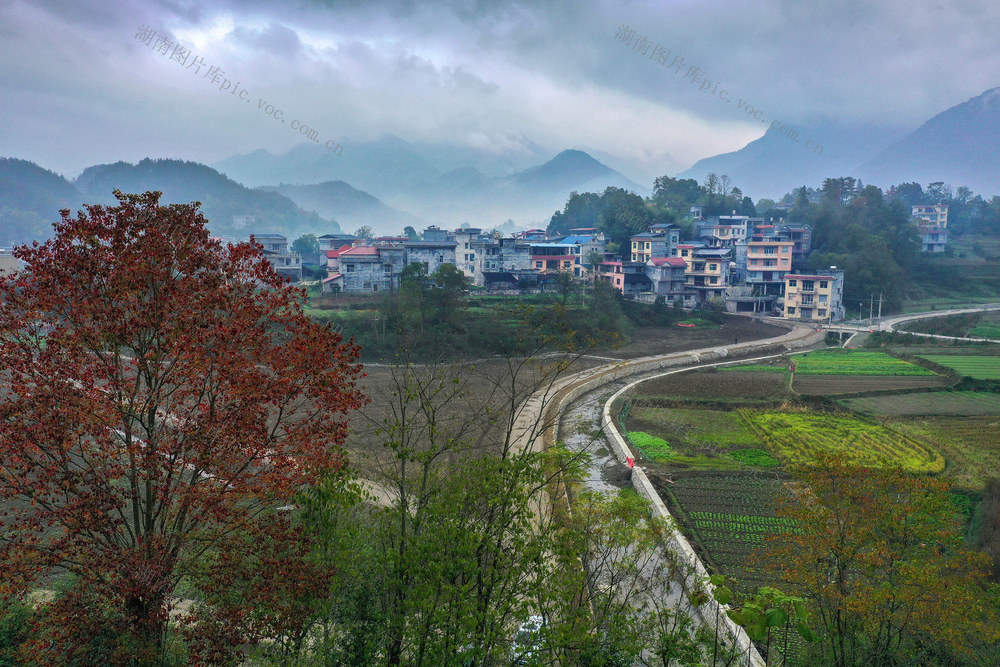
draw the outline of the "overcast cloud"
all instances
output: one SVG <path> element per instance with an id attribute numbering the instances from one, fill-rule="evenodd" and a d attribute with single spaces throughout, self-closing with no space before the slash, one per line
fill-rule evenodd
<path id="1" fill-rule="evenodd" d="M 673 173 L 703 157 L 737 149 L 761 135 L 767 126 L 737 110 L 737 98 L 764 111 L 764 117 L 797 124 L 888 124 L 907 131 L 941 111 L 1000 84 L 1000 4 L 996 0 L 936 1 L 889 0 L 876 2 L 788 0 L 633 2 L 374 1 L 338 2 L 141 2 L 6 0 L 0 10 L 0 154 L 25 158 L 72 178 L 90 164 L 148 157 L 175 157 L 208 163 L 261 148 L 282 153 L 303 141 L 289 126 L 293 119 L 317 129 L 320 138 L 365 140 L 392 133 L 408 140 L 468 145 L 514 155 L 532 141 L 553 153 L 580 145 L 619 156 L 641 174 Z M 681 76 L 614 38 L 623 24 L 685 60 Z M 204 59 L 205 65 L 198 74 L 135 38 L 143 25 Z M 692 65 L 732 98 L 728 103 L 683 76 Z M 247 97 L 243 100 L 203 76 L 212 65 Z M 262 101 L 282 110 L 284 124 L 257 108 Z"/>

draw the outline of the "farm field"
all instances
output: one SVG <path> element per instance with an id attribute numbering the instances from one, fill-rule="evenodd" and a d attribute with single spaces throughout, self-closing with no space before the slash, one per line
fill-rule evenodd
<path id="1" fill-rule="evenodd" d="M 1000 356 L 966 355 L 948 355 L 935 354 L 931 355 L 921 355 L 922 358 L 954 370 L 964 376 L 984 380 L 1000 380 Z"/>
<path id="2" fill-rule="evenodd" d="M 634 406 L 628 413 L 627 421 L 631 442 L 646 459 L 679 467 L 734 470 L 744 465 L 759 465 L 762 460 L 766 466 L 777 465 L 773 461 L 756 458 L 745 450 L 760 448 L 762 444 L 735 411 Z M 654 438 L 669 443 L 667 455 L 662 445 L 648 440 Z M 637 439 L 636 432 L 643 434 Z"/>
<path id="3" fill-rule="evenodd" d="M 933 372 L 922 367 L 893 357 L 885 352 L 862 350 L 829 349 L 814 351 L 794 358 L 795 375 L 833 375 L 844 376 L 848 375 L 871 376 L 935 376 Z"/>
<path id="4" fill-rule="evenodd" d="M 936 375 L 902 376 L 826 375 L 800 375 L 797 371 L 791 386 L 796 393 L 803 395 L 831 395 L 873 391 L 888 391 L 914 388 L 933 387 L 945 387 L 953 383 L 949 378 Z"/>
<path id="5" fill-rule="evenodd" d="M 857 411 L 876 415 L 895 416 L 977 416 L 1000 415 L 1000 394 L 982 392 L 960 391 L 936 392 L 877 396 L 846 399 L 839 402 L 844 406 Z"/>
<path id="6" fill-rule="evenodd" d="M 893 424 L 899 431 L 918 438 L 933 440 L 948 459 L 948 465 L 943 475 L 959 488 L 974 491 L 982 491 L 988 479 L 1000 477 L 1000 417 L 971 416 L 967 417 L 934 417 L 902 420 Z"/>
<path id="7" fill-rule="evenodd" d="M 809 462 L 818 452 L 839 454 L 860 465 L 898 465 L 913 473 L 937 474 L 945 470 L 945 461 L 941 454 L 917 438 L 875 423 L 870 423 L 849 415 L 800 412 L 761 411 L 741 410 L 740 414 L 773 455 L 782 462 L 792 464 Z"/>
<path id="8" fill-rule="evenodd" d="M 718 447 L 745 446 L 759 446 L 760 442 L 756 435 L 748 429 L 736 412 L 692 409 L 675 409 L 648 407 L 634 407 L 629 414 L 629 424 L 634 426 L 639 430 L 646 431 L 673 441 L 698 445 L 713 445 Z"/>
<path id="9" fill-rule="evenodd" d="M 781 479 L 775 475 L 735 472 L 728 473 L 691 471 L 672 475 L 672 483 L 666 482 L 664 477 L 654 475 L 653 483 L 682 525 L 685 533 L 693 538 L 693 545 L 702 555 L 711 570 L 736 579 L 736 588 L 746 593 L 752 592 L 769 582 L 760 577 L 750 565 L 751 558 L 758 554 L 766 536 L 782 521 L 775 516 L 775 497 L 782 489 Z"/>
<path id="10" fill-rule="evenodd" d="M 642 396 L 725 399 L 781 399 L 794 397 L 788 388 L 785 374 L 772 372 L 738 371 L 733 370 L 725 372 L 706 372 L 700 371 L 681 373 L 645 381 L 636 387 L 635 394 Z"/>

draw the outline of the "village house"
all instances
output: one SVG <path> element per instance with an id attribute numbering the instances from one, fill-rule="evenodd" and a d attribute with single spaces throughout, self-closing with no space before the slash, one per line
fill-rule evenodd
<path id="1" fill-rule="evenodd" d="M 672 256 L 679 239 L 680 230 L 678 226 L 673 224 L 657 224 L 650 227 L 649 231 L 634 235 L 630 238 L 631 261 L 645 263 L 655 257 L 663 258 Z"/>
<path id="2" fill-rule="evenodd" d="M 255 241 L 263 246 L 263 253 L 274 268 L 276 272 L 293 282 L 299 282 L 302 278 L 302 260 L 298 253 L 289 251 L 287 237 L 277 234 L 259 234 L 252 237 Z"/>
<path id="3" fill-rule="evenodd" d="M 526 279 L 530 284 L 529 274 L 537 276 L 538 271 L 532 267 L 531 245 L 512 237 L 500 238 L 482 237 L 470 243 L 470 249 L 475 252 L 473 280 L 475 285 L 497 288 L 498 283 L 523 284 Z"/>
<path id="4" fill-rule="evenodd" d="M 482 235 L 481 229 L 477 228 L 468 227 L 457 229 L 454 234 L 454 240 L 456 243 L 456 265 L 469 280 L 475 281 L 476 273 L 476 246 Z"/>
<path id="5" fill-rule="evenodd" d="M 443 264 L 449 264 L 456 265 L 456 253 L 457 243 L 453 240 L 449 240 L 446 232 L 443 236 L 432 234 L 432 238 L 428 239 L 426 230 L 422 241 L 408 240 L 402 244 L 405 251 L 405 265 L 417 263 L 424 265 L 427 275 L 431 275 Z"/>
<path id="6" fill-rule="evenodd" d="M 359 240 L 354 234 L 348 234 L 337 233 L 335 234 L 325 234 L 317 238 L 321 253 L 341 247 L 345 244 L 349 246 L 357 244 Z"/>
<path id="7" fill-rule="evenodd" d="M 937 204 L 935 205 L 914 205 L 911 210 L 913 220 L 921 237 L 921 248 L 923 252 L 935 253 L 944 251 L 947 243 L 948 205 Z"/>
<path id="8" fill-rule="evenodd" d="M 712 248 L 699 243 L 695 244 L 678 244 L 676 250 L 677 256 L 686 261 L 686 287 L 695 293 L 698 303 L 705 303 L 712 299 L 722 298 L 729 283 L 730 265 L 733 254 L 733 248 Z"/>
<path id="9" fill-rule="evenodd" d="M 603 261 L 598 268 L 598 278 L 606 282 L 627 297 L 633 297 L 639 294 L 650 292 L 652 288 L 652 284 L 646 273 L 646 267 L 645 263 L 621 261 Z"/>
<path id="10" fill-rule="evenodd" d="M 830 266 L 830 269 L 806 274 L 789 274 L 785 276 L 784 318 L 803 321 L 818 322 L 827 322 L 840 320 L 844 318 L 843 296 L 844 272 Z"/>
<path id="11" fill-rule="evenodd" d="M 663 296 L 666 302 L 672 302 L 678 298 L 685 299 L 689 294 L 686 288 L 686 275 L 687 263 L 684 259 L 677 257 L 653 257 L 646 262 L 646 275 L 650 282 L 650 291 L 657 296 Z"/>

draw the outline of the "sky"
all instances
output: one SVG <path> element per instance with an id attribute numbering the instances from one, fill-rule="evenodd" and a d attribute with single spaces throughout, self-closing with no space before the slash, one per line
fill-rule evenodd
<path id="1" fill-rule="evenodd" d="M 280 154 L 310 138 L 333 149 L 345 138 L 366 142 L 391 133 L 405 140 L 475 147 L 504 156 L 581 147 L 613 154 L 639 174 L 675 173 L 702 158 L 737 149 L 762 135 L 772 121 L 812 126 L 880 124 L 908 131 L 942 111 L 1000 84 L 1000 4 L 994 0 L 877 0 L 745 0 L 738 2 L 675 0 L 653 2 L 420 0 L 258 1 L 3 0 L 0 11 L 0 155 L 28 159 L 73 179 L 88 165 L 163 157 L 210 163 L 262 148 Z"/>

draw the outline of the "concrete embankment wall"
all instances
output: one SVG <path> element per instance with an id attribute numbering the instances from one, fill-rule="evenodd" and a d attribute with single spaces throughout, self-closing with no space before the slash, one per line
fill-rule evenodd
<path id="1" fill-rule="evenodd" d="M 568 405 L 580 397 L 614 381 L 630 376 L 668 368 L 723 361 L 734 354 L 744 357 L 781 353 L 815 345 L 823 339 L 823 331 L 796 329 L 789 333 L 773 339 L 633 360 L 610 366 L 604 366 L 572 376 L 560 387 L 546 411 L 546 418 L 551 418 L 552 426 L 545 439 L 548 445 L 559 440 L 558 414 Z M 725 615 L 725 607 L 710 597 L 709 602 L 699 607 L 689 606 L 686 611 L 706 628 L 730 642 L 735 641 L 744 653 L 751 648 L 750 659 L 752 665 L 763 666 L 764 662 L 743 630 Z M 712 588 L 707 582 L 708 572 L 686 538 L 678 529 L 668 537 L 664 546 L 679 556 L 691 573 L 689 584 L 702 583 L 706 589 Z M 610 412 L 612 403 L 641 379 L 620 390 L 604 404 L 602 419 L 602 430 L 619 463 L 626 466 L 631 453 Z M 643 468 L 637 465 L 632 468 L 631 482 L 638 493 L 650 501 L 653 515 L 673 524 L 673 519 Z"/>

